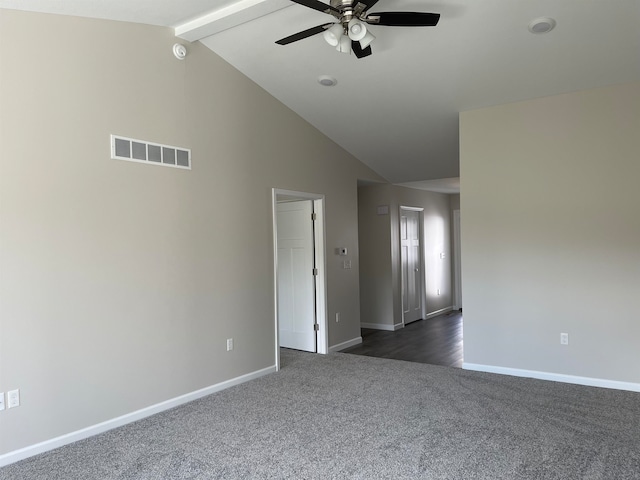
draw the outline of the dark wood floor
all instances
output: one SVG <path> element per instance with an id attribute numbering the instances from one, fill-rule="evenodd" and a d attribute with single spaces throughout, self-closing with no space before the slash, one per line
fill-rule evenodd
<path id="1" fill-rule="evenodd" d="M 463 325 L 462 312 L 455 311 L 426 320 L 418 320 L 395 332 L 369 329 L 362 329 L 363 344 L 341 351 L 345 353 L 402 360 L 461 368 L 463 360 Z"/>

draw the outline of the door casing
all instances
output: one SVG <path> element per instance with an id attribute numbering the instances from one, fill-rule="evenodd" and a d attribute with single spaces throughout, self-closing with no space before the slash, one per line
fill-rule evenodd
<path id="1" fill-rule="evenodd" d="M 401 219 L 403 211 L 409 211 L 418 212 L 418 233 L 420 244 L 419 249 L 420 261 L 419 259 L 420 270 L 419 274 L 420 282 L 420 288 L 421 318 L 425 319 L 426 309 L 426 293 L 425 289 L 426 281 L 424 246 L 424 221 L 423 216 L 424 208 L 420 207 L 400 206 L 398 218 L 398 229 L 401 229 Z M 400 294 L 402 315 L 402 324 L 405 325 L 404 312 L 404 307 L 402 291 L 404 279 L 401 272 Z M 402 236 L 400 231 L 399 233 L 398 239 L 400 243 L 399 247 L 400 255 L 400 268 L 402 271 Z"/>
<path id="2" fill-rule="evenodd" d="M 273 294 L 275 339 L 274 353 L 276 370 L 280 370 L 280 355 L 278 313 L 278 256 L 277 233 L 277 201 L 282 199 L 299 200 L 313 200 L 316 217 L 314 228 L 314 244 L 316 259 L 316 267 L 318 271 L 315 284 L 315 297 L 316 319 L 319 328 L 317 332 L 317 354 L 327 354 L 329 350 L 328 345 L 327 296 L 325 221 L 325 195 L 312 193 L 273 188 L 272 193 L 273 250 L 273 258 L 274 290 Z"/>

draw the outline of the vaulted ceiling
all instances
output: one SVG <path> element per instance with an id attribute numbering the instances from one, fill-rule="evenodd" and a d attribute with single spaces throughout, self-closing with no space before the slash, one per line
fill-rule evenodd
<path id="1" fill-rule="evenodd" d="M 370 11 L 408 11 L 441 13 L 437 27 L 396 27 L 373 25 L 369 29 L 375 36 L 372 55 L 362 59 L 335 51 L 319 34 L 283 47 L 274 41 L 308 28 L 334 21 L 330 15 L 283 0 L 0 0 L 0 7 L 119 20 L 172 27 L 181 42 L 199 40 L 333 140 L 392 183 L 427 181 L 423 185 L 438 185 L 432 180 L 458 178 L 458 115 L 460 111 L 620 83 L 640 81 L 640 0 L 432 0 L 380 0 Z M 527 27 L 536 17 L 552 17 L 558 24 L 547 34 L 532 34 Z M 324 74 L 337 79 L 336 86 L 322 86 L 317 79 Z"/>

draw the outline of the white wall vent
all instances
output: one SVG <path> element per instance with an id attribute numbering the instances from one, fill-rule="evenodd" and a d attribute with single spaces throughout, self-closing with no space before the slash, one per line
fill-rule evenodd
<path id="1" fill-rule="evenodd" d="M 152 143 L 140 140 L 119 136 L 111 135 L 111 159 L 123 160 L 186 169 L 191 169 L 191 150 L 179 147 Z"/>

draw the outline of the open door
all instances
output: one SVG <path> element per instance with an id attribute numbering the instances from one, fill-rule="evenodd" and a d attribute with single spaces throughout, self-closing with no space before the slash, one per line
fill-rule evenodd
<path id="1" fill-rule="evenodd" d="M 324 201 L 324 195 L 277 189 L 272 189 L 273 211 L 274 257 L 274 293 L 275 359 L 276 369 L 280 369 L 280 346 L 290 348 L 324 354 L 328 353 L 328 334 L 326 298 L 326 263 Z"/>

